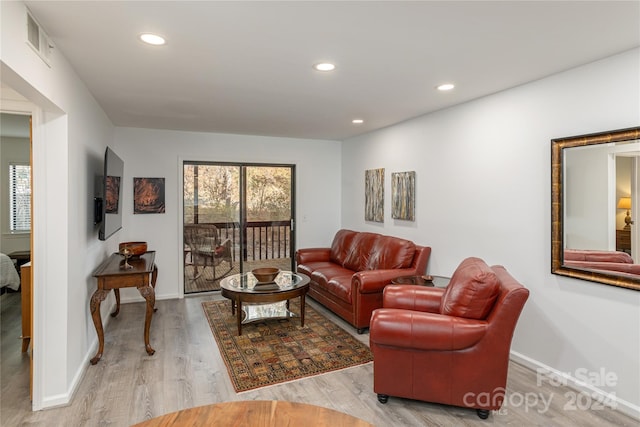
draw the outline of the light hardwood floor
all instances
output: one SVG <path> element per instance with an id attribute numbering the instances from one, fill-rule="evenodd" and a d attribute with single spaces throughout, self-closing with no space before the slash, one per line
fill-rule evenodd
<path id="1" fill-rule="evenodd" d="M 472 410 L 391 397 L 386 405 L 380 404 L 373 392 L 372 363 L 365 365 L 238 394 L 234 391 L 201 306 L 202 301 L 222 298 L 218 295 L 201 295 L 180 300 L 157 301 L 157 311 L 151 324 L 151 344 L 156 350 L 155 356 L 148 356 L 144 350 L 143 339 L 144 307 L 142 303 L 124 304 L 118 317 L 110 322 L 105 331 L 105 352 L 101 361 L 95 366 L 89 366 L 70 405 L 31 413 L 28 390 L 28 357 L 20 353 L 19 326 L 19 294 L 2 295 L 1 304 L 2 358 L 0 412 L 0 426 L 127 426 L 167 413 L 186 408 L 232 400 L 285 400 L 319 405 L 350 414 L 380 427 L 395 426 L 473 426 L 477 425 L 512 426 L 638 426 L 639 422 L 610 409 L 594 410 L 566 410 L 572 390 L 545 384 L 537 388 L 535 373 L 515 363 L 510 364 L 506 407 L 499 413 L 492 413 L 487 421 L 480 420 Z M 357 335 L 354 329 L 311 301 L 312 305 L 368 345 L 368 334 Z M 546 412 L 540 400 L 536 407 L 520 404 L 520 397 L 541 396 L 552 403 Z"/>

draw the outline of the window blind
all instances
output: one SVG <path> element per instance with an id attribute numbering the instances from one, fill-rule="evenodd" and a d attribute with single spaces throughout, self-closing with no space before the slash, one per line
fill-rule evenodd
<path id="1" fill-rule="evenodd" d="M 10 232 L 26 232 L 30 231 L 31 215 L 31 208 L 30 204 L 31 188 L 30 173 L 31 169 L 29 165 L 21 164 L 9 164 L 9 182 L 10 198 L 9 202 L 10 214 Z"/>

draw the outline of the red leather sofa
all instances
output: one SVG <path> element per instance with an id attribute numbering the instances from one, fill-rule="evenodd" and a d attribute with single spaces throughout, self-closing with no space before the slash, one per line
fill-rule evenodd
<path id="1" fill-rule="evenodd" d="M 373 311 L 370 328 L 370 345 L 374 358 L 374 389 L 381 403 L 386 403 L 390 395 L 394 396 L 477 409 L 480 418 L 487 418 L 490 410 L 500 409 L 504 399 L 511 342 L 517 321 L 529 294 L 528 290 L 517 281 L 501 266 L 487 266 L 480 258 L 468 258 L 459 265 L 446 289 L 411 285 L 390 285 L 384 289 L 383 308 Z"/>
<path id="2" fill-rule="evenodd" d="M 568 267 L 597 271 L 604 273 L 612 273 L 610 272 L 623 273 L 626 275 L 640 275 L 640 264 L 635 264 L 631 256 L 625 252 L 615 251 L 584 250 L 570 249 L 565 249 L 564 253 L 563 264 Z"/>
<path id="3" fill-rule="evenodd" d="M 299 249 L 296 253 L 297 271 L 310 277 L 309 295 L 355 327 L 361 334 L 368 327 L 372 311 L 382 306 L 382 294 L 384 287 L 397 277 L 412 275 L 424 275 L 432 248 L 417 245 L 409 240 L 367 232 L 359 232 L 343 229 L 337 232 L 330 248 L 313 248 Z"/>

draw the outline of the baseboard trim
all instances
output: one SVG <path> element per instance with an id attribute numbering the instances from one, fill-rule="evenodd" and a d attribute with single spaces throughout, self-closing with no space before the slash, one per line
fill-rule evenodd
<path id="1" fill-rule="evenodd" d="M 517 363 L 537 373 L 542 370 L 545 375 L 552 379 L 577 391 L 586 393 L 591 396 L 597 396 L 602 402 L 610 402 L 612 407 L 616 410 L 636 420 L 640 420 L 640 407 L 617 396 L 586 383 L 565 372 L 561 372 L 538 361 L 514 351 L 510 351 L 510 358 L 513 362 Z"/>
<path id="2" fill-rule="evenodd" d="M 37 409 L 51 409 L 70 405 L 74 397 L 76 392 L 82 381 L 87 370 L 90 365 L 90 360 L 96 352 L 98 348 L 98 340 L 96 335 L 84 357 L 79 368 L 76 372 L 67 392 L 66 393 L 44 398 L 42 402 L 42 407 Z M 105 313 L 102 318 L 103 329 L 106 329 L 111 319 L 110 313 L 115 310 L 115 299 L 113 303 Z"/>

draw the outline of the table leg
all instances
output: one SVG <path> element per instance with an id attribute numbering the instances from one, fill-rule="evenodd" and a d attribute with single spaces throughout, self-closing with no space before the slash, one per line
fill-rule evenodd
<path id="1" fill-rule="evenodd" d="M 304 327 L 305 311 L 305 294 L 303 293 L 300 297 L 300 311 L 301 327 Z"/>
<path id="2" fill-rule="evenodd" d="M 94 292 L 91 298 L 90 303 L 90 309 L 94 325 L 98 336 L 99 346 L 98 350 L 96 354 L 90 361 L 91 364 L 94 365 L 101 359 L 104 349 L 104 333 L 101 318 L 100 312 L 100 308 L 101 302 L 105 299 L 109 292 L 109 290 L 103 290 L 99 289 Z"/>
<path id="3" fill-rule="evenodd" d="M 151 277 L 151 286 L 153 287 L 154 291 L 154 296 L 155 294 L 155 290 L 156 282 L 158 274 L 158 269 L 156 265 L 154 265 L 154 268 Z M 153 311 L 156 312 L 157 310 L 154 303 L 154 307 Z"/>
<path id="4" fill-rule="evenodd" d="M 111 313 L 111 317 L 115 317 L 119 314 L 120 306 L 120 290 L 117 288 L 115 288 L 114 291 L 116 302 L 116 307 L 115 311 Z"/>
<path id="5" fill-rule="evenodd" d="M 141 295 L 146 301 L 146 310 L 144 332 L 145 348 L 149 356 L 154 355 L 155 351 L 150 345 L 149 332 L 155 305 L 155 294 L 154 289 L 151 285 L 147 285 L 138 288 L 138 290 Z"/>
<path id="6" fill-rule="evenodd" d="M 242 333 L 242 326 L 241 321 L 242 323 L 242 303 L 240 299 L 238 299 L 237 304 L 236 311 L 237 309 L 237 320 L 238 335 L 239 337 Z"/>

